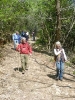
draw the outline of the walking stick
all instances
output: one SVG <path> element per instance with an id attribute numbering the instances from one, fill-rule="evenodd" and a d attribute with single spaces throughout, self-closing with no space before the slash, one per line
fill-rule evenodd
<path id="1" fill-rule="evenodd" d="M 17 50 L 18 52 L 17 51 L 18 62 L 18 66 L 17 70 L 19 71 L 20 59 L 20 47 L 19 49 L 17 44 L 16 48 L 17 46 Z M 19 52 L 19 55 L 18 53 Z"/>
<path id="2" fill-rule="evenodd" d="M 20 66 L 21 59 L 20 48 L 19 49 L 19 64 Z M 18 67 L 18 72 L 19 70 L 19 65 Z"/>

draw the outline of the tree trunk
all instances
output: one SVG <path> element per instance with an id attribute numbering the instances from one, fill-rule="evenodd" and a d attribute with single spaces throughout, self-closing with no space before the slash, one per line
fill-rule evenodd
<path id="1" fill-rule="evenodd" d="M 56 16 L 57 14 L 56 19 L 56 23 L 57 21 L 56 26 L 56 36 L 55 41 L 60 41 L 61 29 L 61 24 L 60 11 L 60 0 L 56 0 Z"/>

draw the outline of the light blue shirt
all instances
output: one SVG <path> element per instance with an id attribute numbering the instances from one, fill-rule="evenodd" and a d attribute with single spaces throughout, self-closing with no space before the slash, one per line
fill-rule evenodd
<path id="1" fill-rule="evenodd" d="M 14 33 L 12 36 L 13 41 L 14 40 L 18 40 L 19 37 L 18 34 Z"/>

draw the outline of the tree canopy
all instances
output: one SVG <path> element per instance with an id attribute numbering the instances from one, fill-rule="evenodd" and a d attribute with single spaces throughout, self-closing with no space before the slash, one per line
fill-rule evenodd
<path id="1" fill-rule="evenodd" d="M 75 6 L 75 0 L 9 0 L 9 3 L 8 0 L 0 0 L 0 34 L 1 34 L 0 36 L 3 36 L 10 32 L 12 33 L 16 30 L 20 31 L 21 30 L 29 30 L 27 31 L 32 32 L 34 30 L 36 31 L 39 38 L 37 42 L 44 46 L 45 46 L 50 49 L 56 40 L 57 40 L 61 41 L 64 46 L 65 43 L 65 48 L 69 48 L 70 50 L 74 50 L 75 46 L 74 40 L 75 38 Z"/>

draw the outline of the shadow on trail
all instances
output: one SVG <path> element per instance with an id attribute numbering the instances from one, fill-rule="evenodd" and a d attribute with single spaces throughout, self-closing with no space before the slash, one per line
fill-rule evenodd
<path id="1" fill-rule="evenodd" d="M 71 76 L 75 78 L 75 75 L 65 72 L 64 74 L 70 75 Z"/>
<path id="2" fill-rule="evenodd" d="M 49 69 L 56 70 L 54 68 L 50 67 L 46 64 L 44 62 L 42 63 L 39 62 L 35 59 L 37 58 L 31 57 L 33 60 L 34 58 L 34 60 L 38 65 L 43 66 L 44 66 Z M 48 63 L 50 63 L 49 61 Z"/>
<path id="3" fill-rule="evenodd" d="M 73 79 L 71 79 L 64 77 L 63 76 L 64 80 L 68 81 L 75 82 L 75 79 L 71 78 Z"/>
<path id="4" fill-rule="evenodd" d="M 56 80 L 56 75 L 48 74 L 47 75 L 48 77 L 53 79 Z"/>
<path id="5" fill-rule="evenodd" d="M 72 81 L 70 82 L 75 82 L 75 79 L 72 78 L 72 79 L 64 77 L 63 78 L 64 80 L 69 82 Z M 48 77 L 53 79 L 56 80 L 56 75 L 51 74 L 47 74 Z"/>
<path id="6" fill-rule="evenodd" d="M 53 53 L 52 52 L 48 53 L 48 51 L 41 50 L 35 49 L 33 47 L 33 51 L 36 52 L 46 54 L 50 56 L 54 56 L 52 55 Z"/>
<path id="7" fill-rule="evenodd" d="M 14 68 L 14 71 L 17 71 L 22 72 L 23 69 L 20 67 L 21 68 L 16 67 L 18 68 Z"/>

